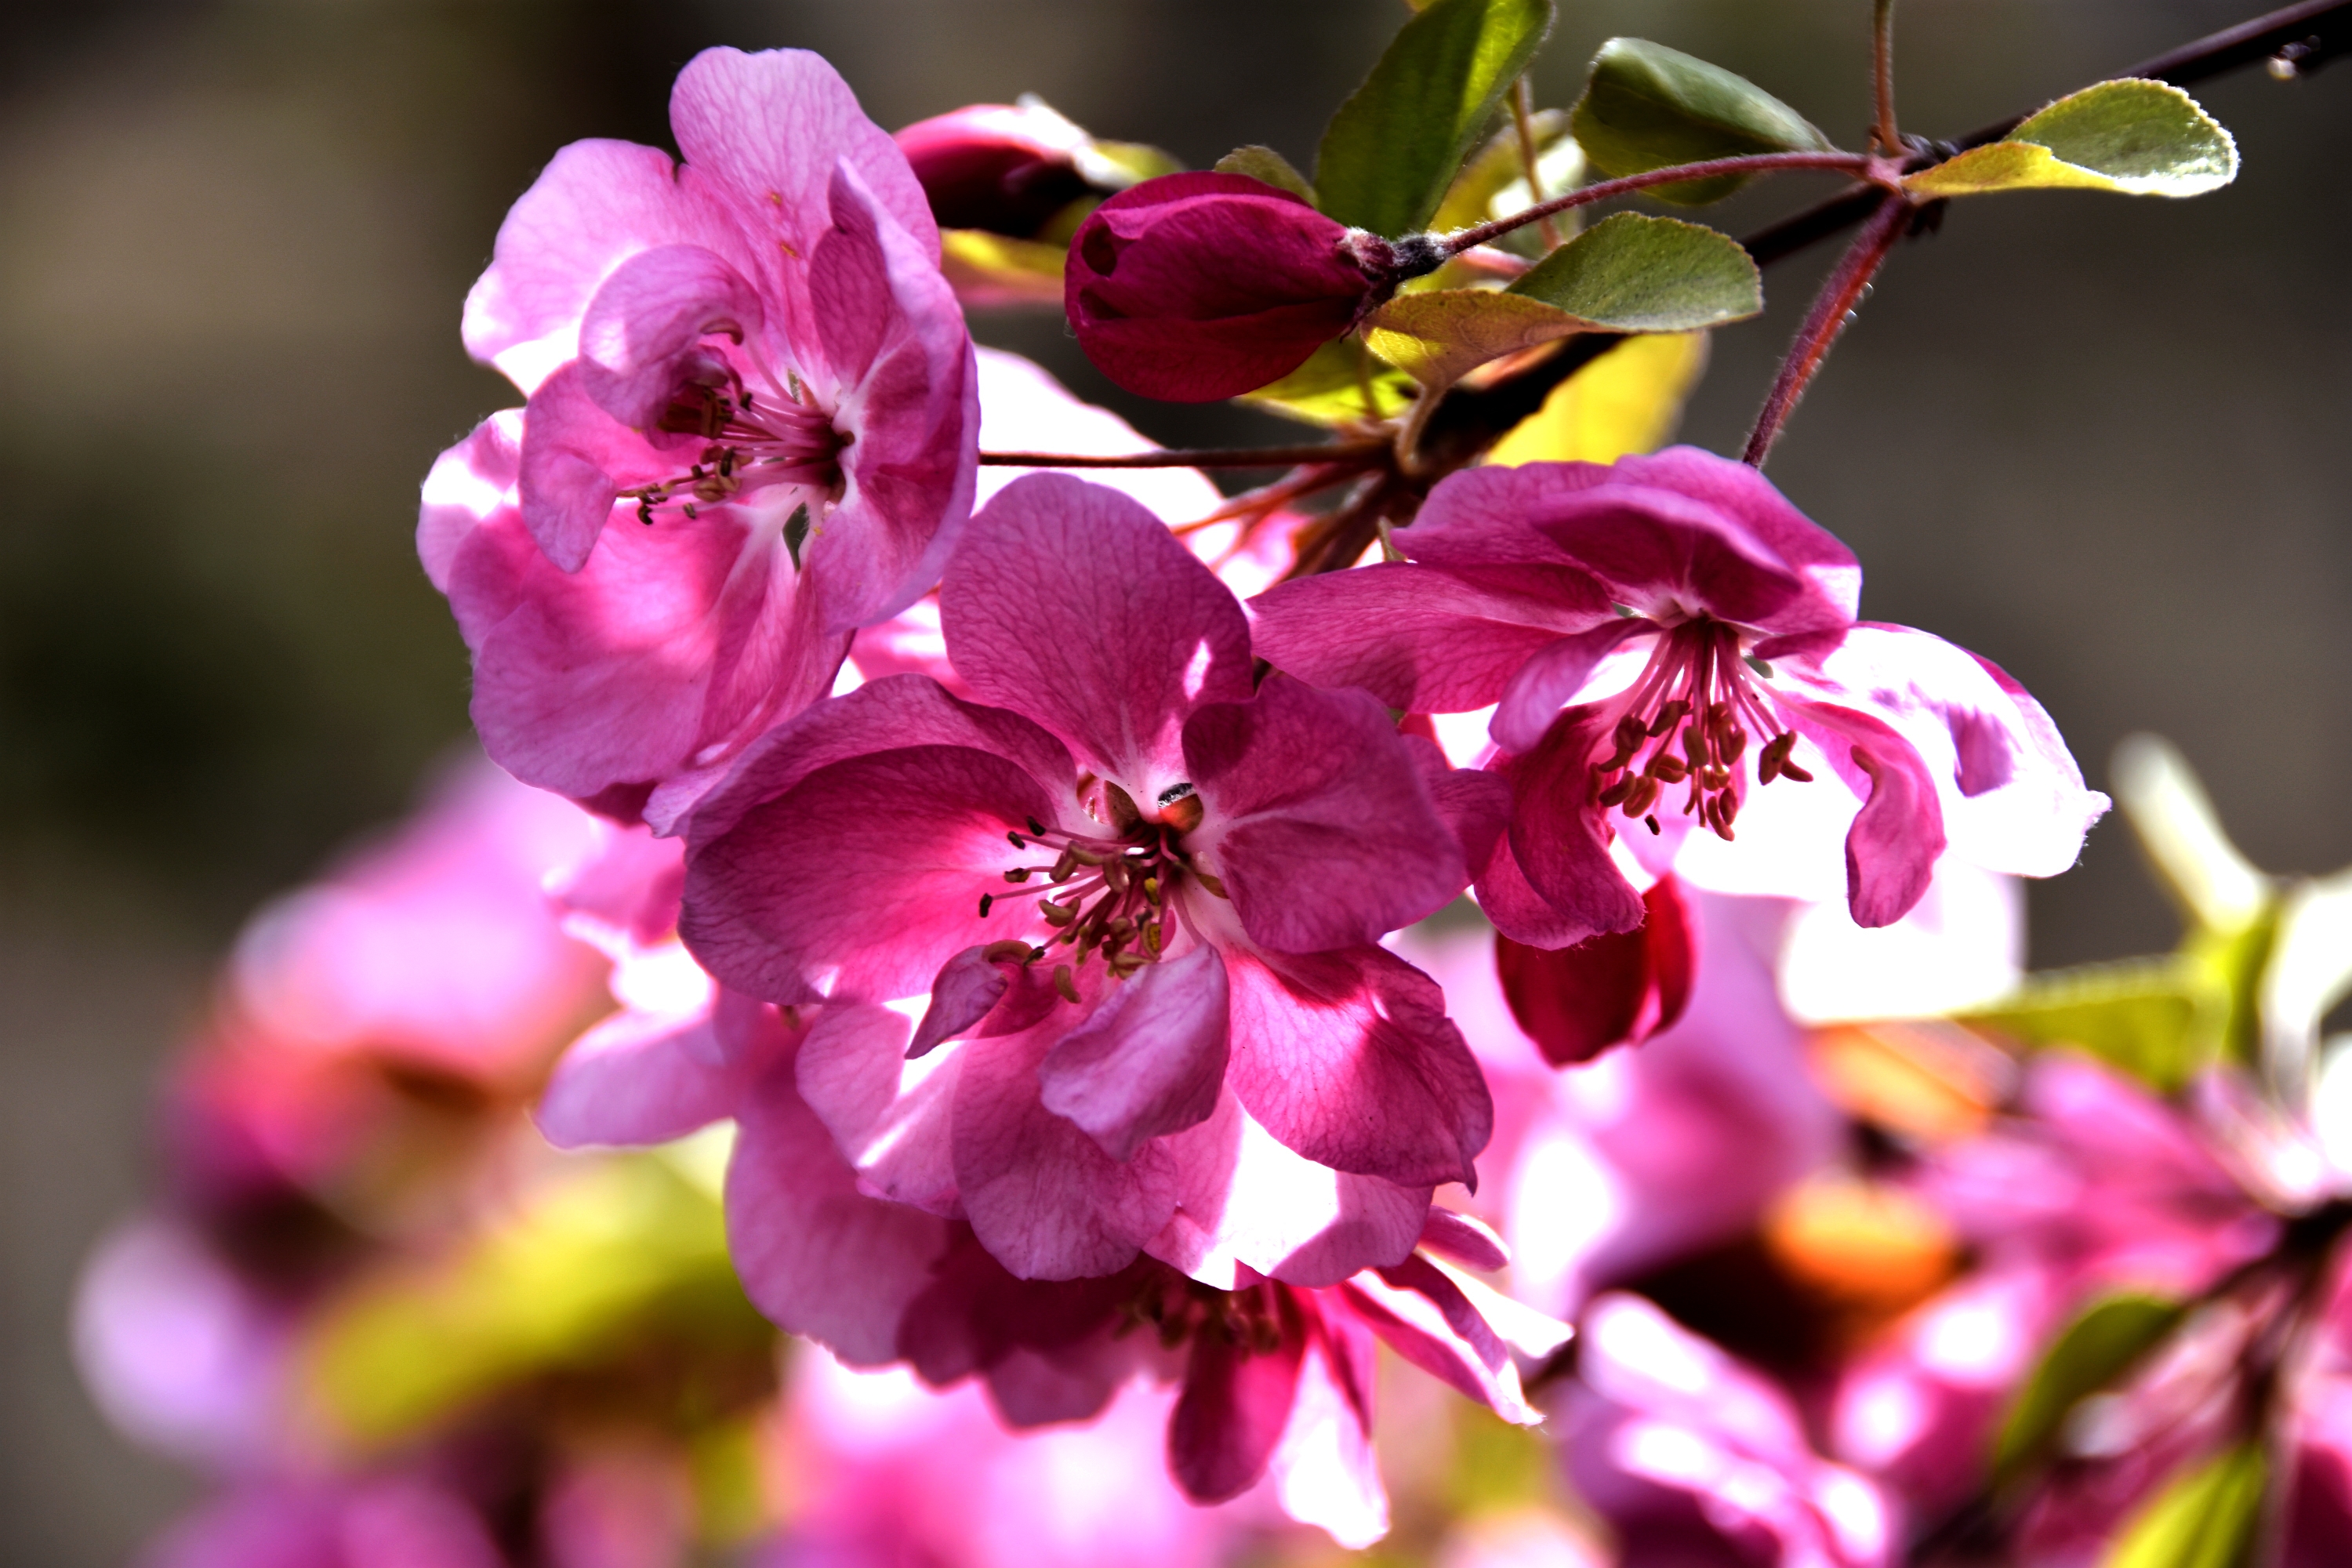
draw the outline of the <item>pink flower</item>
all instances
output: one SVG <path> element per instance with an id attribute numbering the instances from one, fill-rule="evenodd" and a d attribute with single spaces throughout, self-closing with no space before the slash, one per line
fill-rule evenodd
<path id="1" fill-rule="evenodd" d="M 782 1006 L 828 1000 L 798 1057 L 798 1085 L 873 1192 L 969 1221 L 989 1250 L 1024 1278 L 1115 1273 L 1143 1249 L 1203 1278 L 1229 1283 L 1236 1268 L 1316 1285 L 1405 1257 L 1436 1183 L 1469 1178 L 1492 1113 L 1484 1085 L 1434 984 L 1374 942 L 1453 897 L 1482 858 L 1500 816 L 1492 778 L 1452 772 L 1366 697 L 1275 679 L 1252 694 L 1248 628 L 1232 595 L 1153 519 L 1121 495 L 1057 475 L 1020 480 L 981 513 L 941 586 L 948 653 L 982 708 L 916 676 L 880 680 L 803 715 L 749 750 L 692 821 L 683 933 L 719 983 Z M 906 1017 L 871 1004 L 928 993 L 909 1062 Z"/>
<path id="2" fill-rule="evenodd" d="M 1677 1325 L 1640 1298 L 1612 1294 L 1594 1301 L 1582 1317 L 1577 1383 L 1570 1386 L 1563 1433 L 1568 1468 L 1579 1493 L 1613 1528 L 1627 1564 L 1769 1564 L 1775 1568 L 1877 1568 L 1893 1561 L 1895 1529 L 1890 1503 L 1870 1481 L 1813 1453 L 1793 1402 L 1768 1380 Z"/>
<path id="3" fill-rule="evenodd" d="M 355 1482 L 285 1480 L 256 1483 L 229 1492 L 177 1523 L 142 1554 L 139 1568 L 504 1568 L 507 1560 L 468 1503 L 435 1484 L 403 1476 Z"/>
<path id="4" fill-rule="evenodd" d="M 1327 218 L 1292 193 L 1236 174 L 1188 173 L 1148 180 L 1111 197 L 1087 217 L 1072 241 L 1065 277 L 1066 315 L 1089 359 L 1118 385 L 1143 395 L 1180 402 L 1210 402 L 1250 392 L 1298 368 L 1321 344 L 1341 335 L 1395 287 L 1396 258 L 1391 243 Z"/>
<path id="5" fill-rule="evenodd" d="M 1066 118 L 1034 98 L 1016 105 L 976 103 L 903 127 L 894 137 L 920 184 L 941 228 L 977 229 L 1016 237 L 1032 237 L 1071 204 L 1097 191 L 1132 183 L 1095 152 L 1094 138 Z"/>
<path id="6" fill-rule="evenodd" d="M 476 655 L 475 721 L 494 757 L 523 778 L 628 816 L 656 784 L 719 763 L 769 724 L 826 694 L 855 627 L 890 616 L 932 584 L 971 503 L 978 412 L 961 311 L 938 270 L 938 232 L 907 160 L 815 55 L 710 49 L 688 63 L 674 89 L 671 121 L 686 162 L 635 144 L 586 141 L 565 149 L 509 215 L 466 311 L 466 342 L 530 394 L 521 419 L 499 415 L 445 455 L 425 485 L 419 551 Z"/>
<path id="7" fill-rule="evenodd" d="M 1516 799 L 1507 846 L 1479 884 L 1480 901 L 1507 936 L 1549 949 L 1640 925 L 1642 903 L 1609 853 L 1620 826 L 1634 854 L 1701 887 L 1819 898 L 1836 859 L 1824 840 L 1843 835 L 1843 893 L 1858 925 L 1889 925 L 1917 902 L 1946 848 L 1985 868 L 2042 877 L 2071 866 L 2105 797 L 2087 790 L 2049 719 L 2029 695 L 1992 665 L 1922 632 L 1854 620 L 1861 572 L 1846 548 L 1800 514 L 1755 470 L 1691 447 L 1607 465 L 1557 463 L 1471 469 L 1444 479 L 1397 544 L 1411 559 L 1281 585 L 1255 600 L 1263 650 L 1278 667 L 1324 685 L 1358 685 L 1410 711 L 1458 712 L 1497 703 L 1490 728 Z"/>

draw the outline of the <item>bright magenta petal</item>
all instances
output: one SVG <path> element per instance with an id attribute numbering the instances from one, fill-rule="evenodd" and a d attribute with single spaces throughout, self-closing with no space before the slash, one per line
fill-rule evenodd
<path id="1" fill-rule="evenodd" d="M 1046 1110 L 1077 1125 L 1116 1160 L 1130 1161 L 1145 1142 L 1202 1123 L 1216 1106 L 1229 1053 L 1229 990 L 1223 963 L 1214 947 L 1203 942 L 1183 956 L 1148 965 L 1112 988 L 1086 1021 L 1055 1042 L 1040 1065 L 1041 1102 Z"/>
<path id="2" fill-rule="evenodd" d="M 1177 1482 L 1196 1503 L 1223 1502 L 1254 1485 L 1264 1473 L 1290 1419 L 1307 1346 L 1306 1330 L 1287 1291 L 1273 1288 L 1269 1292 L 1279 1304 L 1279 1341 L 1271 1350 L 1230 1343 L 1223 1333 L 1204 1332 L 1195 1335 L 1180 1397 L 1169 1425 L 1169 1462 Z"/>

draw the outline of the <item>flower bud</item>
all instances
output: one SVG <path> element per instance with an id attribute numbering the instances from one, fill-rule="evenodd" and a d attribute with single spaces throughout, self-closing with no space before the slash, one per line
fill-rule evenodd
<path id="1" fill-rule="evenodd" d="M 1042 103 L 971 105 L 909 125 L 895 133 L 942 229 L 977 229 L 1023 239 L 1037 234 L 1058 212 L 1096 189 L 1078 165 L 1094 143 L 1083 130 Z"/>
<path id="2" fill-rule="evenodd" d="M 1288 192 L 1243 175 L 1199 172 L 1153 178 L 1111 197 L 1088 216 L 1073 240 L 1065 276 L 1065 302 L 1069 320 L 1088 358 L 1114 382 L 1131 392 L 1174 402 L 1206 402 L 1248 393 L 1297 369 L 1322 344 L 1348 331 L 1365 310 L 1388 295 L 1398 275 L 1390 242 L 1339 225 Z"/>

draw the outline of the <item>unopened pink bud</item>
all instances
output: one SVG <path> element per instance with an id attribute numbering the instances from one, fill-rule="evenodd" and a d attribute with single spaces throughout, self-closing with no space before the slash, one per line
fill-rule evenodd
<path id="1" fill-rule="evenodd" d="M 1346 228 L 1287 192 L 1244 175 L 1198 172 L 1150 179 L 1112 197 L 1089 216 L 1074 238 L 1066 272 L 1066 310 L 1086 353 L 1113 382 L 1132 392 L 1169 401 L 1206 402 L 1248 393 L 1296 370 L 1322 344 L 1348 331 L 1369 304 L 1394 286 L 1393 255 L 1388 242 Z"/>

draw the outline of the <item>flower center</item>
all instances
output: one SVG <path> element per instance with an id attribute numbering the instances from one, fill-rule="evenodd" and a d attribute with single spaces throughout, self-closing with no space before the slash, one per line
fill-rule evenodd
<path id="1" fill-rule="evenodd" d="M 1055 933 L 1031 954 L 1032 963 L 1061 948 L 1067 961 L 1055 967 L 1055 983 L 1067 1000 L 1076 1001 L 1073 970 L 1098 954 L 1114 978 L 1124 979 L 1166 954 L 1181 916 L 1171 894 L 1188 876 L 1214 896 L 1224 896 L 1216 878 L 1192 864 L 1182 837 L 1202 818 L 1199 798 L 1187 783 L 1162 791 L 1154 816 L 1145 816 L 1119 786 L 1104 783 L 1100 791 L 1109 816 L 1104 835 L 1072 833 L 1028 820 L 1027 831 L 1006 834 L 1015 850 L 1051 852 L 1050 862 L 1017 865 L 1002 872 L 1005 881 L 1022 887 L 1021 892 L 982 894 L 979 911 L 985 918 L 995 904 L 1013 899 L 1039 896 L 1038 912 Z"/>
<path id="2" fill-rule="evenodd" d="M 1232 1291 L 1215 1289 L 1171 1270 L 1155 1270 L 1136 1295 L 1122 1304 L 1117 1338 L 1149 1324 L 1165 1348 L 1174 1349 L 1199 1336 L 1210 1336 L 1254 1353 L 1268 1353 L 1282 1344 L 1283 1330 L 1277 1284 L 1266 1280 Z"/>
<path id="3" fill-rule="evenodd" d="M 1654 834 L 1661 830 L 1654 812 L 1665 789 L 1688 784 L 1681 811 L 1730 841 L 1739 803 L 1734 779 L 1751 731 L 1772 737 L 1760 748 L 1756 771 L 1759 785 L 1782 776 L 1807 783 L 1812 775 L 1789 760 L 1796 735 L 1780 728 L 1750 676 L 1766 672 L 1742 657 L 1738 630 L 1725 623 L 1700 616 L 1662 634 L 1643 673 L 1624 698 L 1612 736 L 1613 751 L 1591 763 L 1593 794 L 1603 812 L 1616 806 L 1627 819 L 1642 819 Z"/>
<path id="4" fill-rule="evenodd" d="M 794 380 L 791 396 L 755 402 L 754 395 L 730 368 L 722 383 L 688 380 L 677 388 L 656 427 L 667 434 L 700 437 L 706 444 L 686 474 L 620 491 L 620 496 L 636 500 L 640 523 L 653 525 L 657 509 L 675 504 L 688 520 L 697 516 L 698 506 L 740 500 L 761 489 L 785 484 L 816 489 L 828 500 L 837 497 L 843 482 L 837 455 L 852 440 Z"/>

